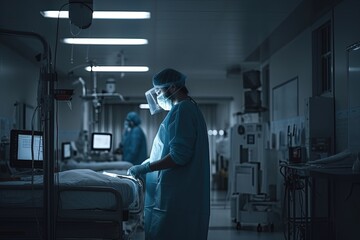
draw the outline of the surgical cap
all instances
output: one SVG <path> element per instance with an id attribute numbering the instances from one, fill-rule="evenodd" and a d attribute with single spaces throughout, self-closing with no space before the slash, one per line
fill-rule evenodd
<path id="1" fill-rule="evenodd" d="M 127 115 L 126 120 L 131 121 L 137 126 L 138 125 L 141 123 L 141 120 L 139 116 L 136 112 L 129 112 Z"/>
<path id="2" fill-rule="evenodd" d="M 162 88 L 167 87 L 173 84 L 180 87 L 185 86 L 185 82 L 186 76 L 178 71 L 177 71 L 173 69 L 167 68 L 158 73 L 153 76 L 152 82 L 154 86 L 155 87 Z"/>

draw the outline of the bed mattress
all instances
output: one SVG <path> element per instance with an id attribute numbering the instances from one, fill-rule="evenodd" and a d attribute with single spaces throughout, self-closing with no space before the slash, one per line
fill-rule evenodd
<path id="1" fill-rule="evenodd" d="M 119 192 L 122 198 L 123 208 L 128 209 L 136 208 L 140 204 L 139 188 L 141 187 L 136 180 L 126 175 L 114 176 L 110 176 L 102 173 L 87 169 L 74 169 L 61 172 L 55 174 L 55 187 L 58 187 L 59 189 L 77 187 L 94 187 L 94 191 L 60 191 L 58 202 L 62 209 L 112 209 L 116 208 L 116 199 L 115 195 L 107 191 L 96 191 L 97 187 L 109 187 Z M 41 188 L 43 184 L 43 175 L 22 177 L 20 181 L 14 181 L 0 182 L 0 207 L 41 207 L 43 204 L 43 192 Z"/>
<path id="2" fill-rule="evenodd" d="M 98 161 L 100 162 L 94 161 L 81 161 L 79 162 L 72 159 L 70 159 L 63 163 L 62 162 L 61 168 L 62 170 L 79 169 L 90 169 L 95 171 L 110 170 L 127 170 L 132 166 L 134 165 L 129 162 L 123 161 L 108 161 L 104 162 Z"/>

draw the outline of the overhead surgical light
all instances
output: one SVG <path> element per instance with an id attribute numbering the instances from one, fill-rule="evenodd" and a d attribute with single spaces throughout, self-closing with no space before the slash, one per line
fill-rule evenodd
<path id="1" fill-rule="evenodd" d="M 146 66 L 89 66 L 85 68 L 86 71 L 101 72 L 146 72 L 150 69 Z"/>
<path id="2" fill-rule="evenodd" d="M 92 18 L 95 19 L 150 19 L 150 12 L 138 11 L 93 11 Z M 69 12 L 67 11 L 40 11 L 40 13 L 43 17 L 50 18 L 69 18 Z"/>
<path id="3" fill-rule="evenodd" d="M 147 39 L 127 38 L 64 38 L 62 41 L 67 44 L 91 45 L 143 45 L 148 44 L 148 40 Z"/>

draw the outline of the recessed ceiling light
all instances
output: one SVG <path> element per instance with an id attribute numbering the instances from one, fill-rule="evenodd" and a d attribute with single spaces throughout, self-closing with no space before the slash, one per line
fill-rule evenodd
<path id="1" fill-rule="evenodd" d="M 148 40 L 146 39 L 140 39 L 134 38 L 136 39 L 130 38 L 65 38 L 64 37 L 63 42 L 67 44 L 72 44 L 91 45 L 143 45 L 148 44 Z"/>
<path id="2" fill-rule="evenodd" d="M 87 71 L 100 72 L 146 72 L 150 69 L 146 66 L 88 66 L 84 69 Z"/>
<path id="3" fill-rule="evenodd" d="M 138 11 L 93 11 L 93 19 L 149 19 L 150 17 L 150 12 Z M 43 17 L 50 18 L 69 18 L 69 12 L 67 11 L 40 11 L 40 13 Z"/>

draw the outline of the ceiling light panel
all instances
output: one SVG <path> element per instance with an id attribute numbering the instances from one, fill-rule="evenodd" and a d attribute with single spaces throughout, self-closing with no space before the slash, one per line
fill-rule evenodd
<path id="1" fill-rule="evenodd" d="M 93 19 L 150 19 L 151 15 L 150 12 L 136 11 L 93 11 Z M 50 18 L 69 18 L 69 12 L 67 11 L 40 11 L 40 13 L 43 17 Z"/>
<path id="2" fill-rule="evenodd" d="M 127 38 L 64 38 L 62 41 L 67 44 L 84 45 L 144 45 L 148 44 L 148 40 L 147 39 Z"/>
<path id="3" fill-rule="evenodd" d="M 146 66 L 89 66 L 85 68 L 86 71 L 101 72 L 146 72 L 150 69 Z"/>

